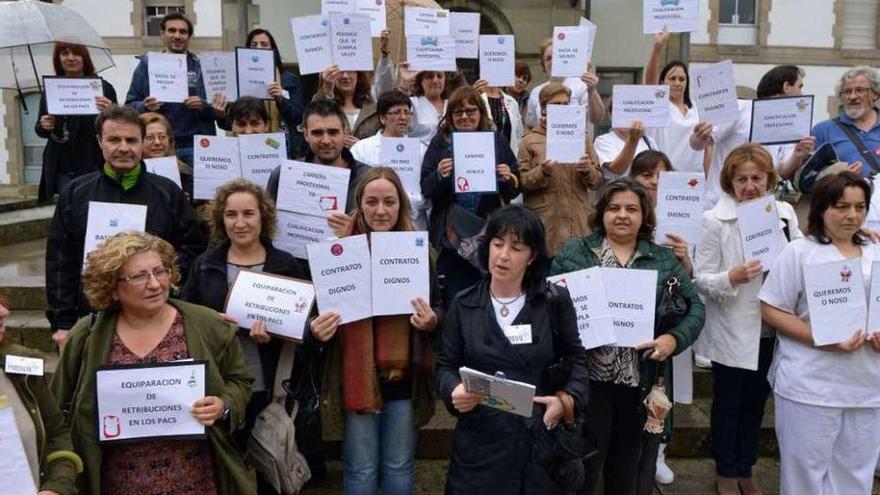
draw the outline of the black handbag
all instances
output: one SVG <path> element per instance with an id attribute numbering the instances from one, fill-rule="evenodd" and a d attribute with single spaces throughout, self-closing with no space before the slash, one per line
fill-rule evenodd
<path id="1" fill-rule="evenodd" d="M 657 333 L 666 331 L 671 328 L 679 324 L 684 316 L 689 312 L 690 306 L 689 301 L 680 293 L 681 285 L 677 276 L 671 275 L 666 281 L 666 286 L 656 310 L 656 323 Z"/>

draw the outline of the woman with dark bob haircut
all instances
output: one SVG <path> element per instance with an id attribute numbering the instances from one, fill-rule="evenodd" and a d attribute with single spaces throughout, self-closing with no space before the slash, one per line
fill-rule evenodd
<path id="1" fill-rule="evenodd" d="M 780 452 L 780 493 L 870 493 L 877 459 L 880 452 L 880 393 L 880 332 L 875 328 L 864 329 L 864 321 L 839 328 L 839 338 L 824 340 L 820 346 L 816 341 L 809 310 L 815 305 L 807 301 L 808 288 L 805 279 L 805 267 L 834 262 L 832 275 L 841 283 L 833 287 L 839 291 L 849 290 L 850 273 L 860 269 L 866 293 L 869 289 L 873 264 L 880 259 L 880 246 L 869 242 L 861 229 L 870 205 L 871 188 L 858 174 L 846 171 L 817 180 L 811 201 L 807 237 L 792 241 L 781 252 L 770 271 L 759 294 L 764 321 L 777 330 L 778 341 L 768 377 L 774 393 L 775 426 Z M 840 308 L 840 321 L 852 321 L 844 312 L 852 310 Z"/>
<path id="2" fill-rule="evenodd" d="M 679 282 L 678 292 L 688 303 L 688 311 L 676 324 L 656 325 L 654 340 L 640 344 L 636 347 L 601 346 L 586 351 L 591 397 L 587 410 L 591 431 L 595 432 L 600 454 L 585 462 L 586 479 L 584 488 L 579 493 L 592 494 L 599 477 L 599 470 L 603 467 L 604 489 L 605 494 L 636 493 L 642 438 L 646 420 L 646 410 L 643 404 L 657 371 L 657 364 L 689 347 L 696 340 L 705 320 L 704 306 L 686 271 L 673 252 L 652 242 L 655 220 L 652 206 L 646 190 L 630 178 L 621 178 L 608 183 L 601 192 L 591 220 L 592 236 L 568 241 L 554 259 L 549 273 L 556 275 L 594 267 L 657 270 L 656 305 L 658 309 L 668 285 Z M 640 351 L 646 351 L 647 359 L 639 360 Z M 662 321 L 658 312 L 654 321 Z"/>
<path id="3" fill-rule="evenodd" d="M 546 282 L 548 258 L 542 223 L 534 213 L 520 206 L 505 206 L 490 215 L 479 257 L 486 274 L 480 282 L 458 294 L 452 302 L 443 324 L 443 342 L 436 368 L 436 387 L 448 410 L 457 417 L 446 489 L 447 494 L 481 493 L 528 494 L 559 493 L 570 488 L 557 485 L 543 465 L 535 461 L 534 432 L 557 426 L 564 417 L 569 421 L 588 400 L 587 375 L 584 353 L 578 333 L 575 312 L 567 291 L 563 288 L 550 288 Z M 508 379 L 533 384 L 536 388 L 532 415 L 527 418 L 484 405 L 488 397 L 466 391 L 458 373 L 462 365 L 492 375 L 500 371 Z M 570 372 L 554 385 L 544 378 L 544 370 L 560 358 L 571 362 Z"/>

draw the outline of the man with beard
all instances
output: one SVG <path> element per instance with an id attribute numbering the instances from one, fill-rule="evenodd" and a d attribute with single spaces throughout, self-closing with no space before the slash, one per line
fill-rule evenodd
<path id="1" fill-rule="evenodd" d="M 840 160 L 852 164 L 859 162 L 861 166 L 861 176 L 866 177 L 880 171 L 880 120 L 876 106 L 880 91 L 880 74 L 874 69 L 867 66 L 858 66 L 847 71 L 842 75 L 837 86 L 837 91 L 841 113 L 838 117 L 820 122 L 814 126 L 812 133 L 815 137 L 815 145 L 817 149 L 827 142 L 831 142 Z"/>
<path id="2" fill-rule="evenodd" d="M 206 241 L 197 226 L 195 214 L 181 189 L 169 179 L 147 172 L 141 159 L 145 126 L 134 109 L 111 105 L 98 116 L 95 124 L 97 137 L 105 162 L 101 170 L 75 178 L 61 192 L 48 232 L 46 263 L 47 316 L 54 330 L 53 339 L 58 345 L 62 344 L 69 330 L 78 319 L 91 311 L 82 290 L 81 274 L 90 202 L 100 202 L 143 205 L 147 207 L 145 230 L 168 241 L 176 250 L 184 278 L 190 263 L 205 249 Z"/>

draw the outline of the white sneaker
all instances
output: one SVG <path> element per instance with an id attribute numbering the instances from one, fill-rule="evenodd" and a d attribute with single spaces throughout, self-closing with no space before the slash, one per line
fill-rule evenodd
<path id="1" fill-rule="evenodd" d="M 695 353 L 695 365 L 700 368 L 709 369 L 712 367 L 711 360 L 705 357 Z"/>
<path id="2" fill-rule="evenodd" d="M 674 479 L 674 473 L 665 461 L 665 452 L 666 444 L 661 444 L 658 451 L 656 466 L 655 481 L 660 484 L 664 485 L 673 483 Z"/>

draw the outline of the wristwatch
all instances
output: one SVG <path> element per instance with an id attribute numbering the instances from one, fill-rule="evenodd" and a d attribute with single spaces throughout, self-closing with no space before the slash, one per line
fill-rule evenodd
<path id="1" fill-rule="evenodd" d="M 220 419 L 223 421 L 227 421 L 229 418 L 230 414 L 230 410 L 229 406 L 224 404 L 224 409 L 222 415 Z"/>

